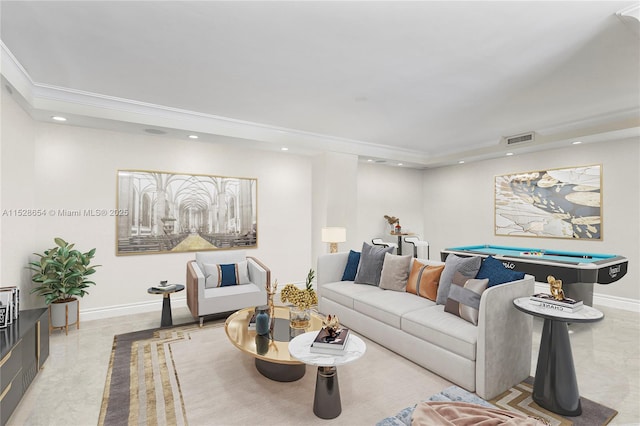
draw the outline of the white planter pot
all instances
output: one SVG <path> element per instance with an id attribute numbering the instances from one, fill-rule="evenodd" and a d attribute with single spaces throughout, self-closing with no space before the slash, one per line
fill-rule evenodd
<path id="1" fill-rule="evenodd" d="M 51 303 L 50 306 L 50 329 L 57 328 L 64 328 L 68 335 L 68 326 L 75 324 L 79 328 L 79 299 L 75 299 L 69 302 Z"/>

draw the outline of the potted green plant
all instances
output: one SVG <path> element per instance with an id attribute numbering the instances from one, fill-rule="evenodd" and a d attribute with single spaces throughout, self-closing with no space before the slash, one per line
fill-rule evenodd
<path id="1" fill-rule="evenodd" d="M 91 261 L 95 255 L 96 249 L 94 248 L 84 253 L 74 248 L 74 244 L 70 244 L 61 238 L 54 238 L 56 247 L 46 250 L 42 254 L 34 253 L 40 260 L 29 262 L 28 268 L 33 271 L 32 280 L 37 286 L 30 291 L 44 297 L 45 304 L 50 306 L 50 328 L 65 328 L 68 333 L 68 326 L 74 324 L 78 327 L 79 317 L 79 303 L 78 299 L 87 294 L 87 288 L 96 283 L 86 278 L 96 272 L 95 268 L 101 265 L 91 265 Z"/>

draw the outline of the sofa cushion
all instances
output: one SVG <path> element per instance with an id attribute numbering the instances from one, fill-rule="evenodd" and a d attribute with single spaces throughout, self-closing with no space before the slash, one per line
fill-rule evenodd
<path id="1" fill-rule="evenodd" d="M 354 281 L 356 276 L 360 260 L 361 253 L 356 251 L 350 250 L 345 268 L 342 277 L 342 281 Z"/>
<path id="2" fill-rule="evenodd" d="M 445 307 L 445 311 L 453 314 L 466 320 L 477 326 L 480 304 L 480 299 L 482 294 L 487 287 L 489 282 L 489 278 L 481 279 L 470 279 L 466 277 L 459 272 L 456 272 L 452 281 L 451 286 Z"/>
<path id="3" fill-rule="evenodd" d="M 385 291 L 377 287 L 365 284 L 357 284 L 347 281 L 340 281 L 342 282 L 337 282 L 325 284 L 322 287 L 322 297 L 329 299 L 348 308 L 353 309 L 354 305 L 354 297 L 357 297 L 360 293 L 373 291 L 374 292 L 381 292 Z"/>
<path id="4" fill-rule="evenodd" d="M 362 248 L 359 267 L 354 282 L 360 284 L 366 284 L 378 286 L 379 284 L 385 253 L 390 253 L 393 249 L 393 247 L 372 246 L 364 242 Z"/>
<path id="5" fill-rule="evenodd" d="M 525 274 L 524 272 L 513 271 L 505 267 L 501 261 L 491 256 L 489 256 L 482 261 L 481 266 L 475 278 L 482 279 L 488 278 L 489 282 L 488 287 L 490 287 L 508 282 L 520 280 L 524 278 Z"/>
<path id="6" fill-rule="evenodd" d="M 414 260 L 408 280 L 406 288 L 407 292 L 423 297 L 433 301 L 436 301 L 438 286 L 442 271 L 444 270 L 444 265 L 436 266 L 426 265 L 416 260 Z"/>
<path id="7" fill-rule="evenodd" d="M 196 263 L 204 273 L 204 264 L 228 264 L 237 263 L 246 260 L 246 250 L 231 250 L 227 251 L 213 250 L 214 251 L 196 252 L 195 257 Z"/>
<path id="8" fill-rule="evenodd" d="M 476 361 L 476 354 L 478 334 L 478 327 L 462 319 L 444 311 L 444 306 L 440 305 L 436 305 L 431 302 L 432 306 L 416 310 L 409 312 L 402 317 L 401 324 L 401 329 L 410 334 L 461 356 L 472 361 Z"/>
<path id="9" fill-rule="evenodd" d="M 204 264 L 205 288 L 209 288 L 222 287 L 231 285 L 244 284 L 250 283 L 248 273 L 247 260 L 232 264 Z"/>
<path id="10" fill-rule="evenodd" d="M 465 276 L 469 278 L 475 278 L 480 267 L 481 257 L 476 256 L 468 257 L 461 257 L 454 254 L 449 254 L 445 261 L 445 267 L 441 275 L 438 288 L 436 303 L 440 305 L 445 305 L 447 299 L 451 282 L 456 271 L 458 271 Z"/>
<path id="11" fill-rule="evenodd" d="M 414 310 L 434 305 L 434 302 L 405 292 L 399 292 L 386 290 L 382 290 L 378 292 L 371 292 L 361 293 L 355 296 L 353 302 L 354 310 L 396 328 L 400 328 L 401 318 L 405 314 Z"/>
<path id="12" fill-rule="evenodd" d="M 380 288 L 388 290 L 401 291 L 405 291 L 407 283 L 409 266 L 411 262 L 412 256 L 399 256 L 386 253 L 384 258 L 383 267 L 381 273 L 380 284 Z"/>

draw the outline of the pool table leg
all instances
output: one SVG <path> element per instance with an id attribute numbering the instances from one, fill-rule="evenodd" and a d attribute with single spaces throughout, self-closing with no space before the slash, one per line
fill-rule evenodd
<path id="1" fill-rule="evenodd" d="M 593 306 L 593 295 L 594 283 L 571 283 L 569 284 L 563 284 L 563 290 L 565 294 L 565 297 L 570 298 L 577 300 L 582 300 L 584 304 L 589 306 Z"/>

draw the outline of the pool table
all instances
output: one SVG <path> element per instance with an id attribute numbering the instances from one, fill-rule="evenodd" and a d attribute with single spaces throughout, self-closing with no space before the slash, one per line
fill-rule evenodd
<path id="1" fill-rule="evenodd" d="M 443 262 L 450 253 L 465 257 L 474 256 L 486 257 L 491 256 L 502 261 L 503 265 L 508 268 L 535 276 L 536 281 L 546 283 L 548 274 L 563 281 L 563 289 L 567 297 L 582 300 L 586 304 L 592 307 L 593 299 L 593 289 L 594 283 L 603 284 L 609 284 L 619 280 L 627 273 L 628 261 L 625 257 L 619 255 L 564 251 L 491 245 L 471 245 L 448 248 L 441 251 L 441 258 Z"/>

